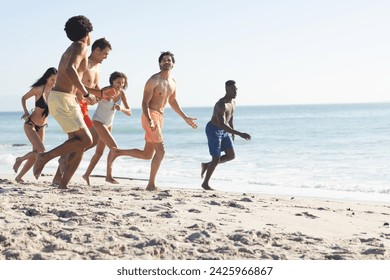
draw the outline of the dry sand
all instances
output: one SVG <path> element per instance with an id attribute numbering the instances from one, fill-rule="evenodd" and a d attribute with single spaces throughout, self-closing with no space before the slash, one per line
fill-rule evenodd
<path id="1" fill-rule="evenodd" d="M 184 260 L 209 259 L 247 259 L 296 260 L 301 259 L 324 260 L 345 259 L 349 260 L 390 259 L 390 205 L 384 203 L 324 200 L 308 198 L 209 191 L 172 188 L 156 192 L 145 191 L 145 182 L 119 179 L 120 185 L 107 184 L 102 178 L 90 178 L 94 186 L 88 187 L 79 175 L 75 177 L 69 190 L 63 191 L 50 186 L 52 177 L 46 176 L 36 180 L 30 177 L 26 183 L 16 183 L 10 175 L 0 175 L 0 259 L 6 260 L 17 259 L 73 260 L 88 259 L 143 260 L 147 259 Z"/>

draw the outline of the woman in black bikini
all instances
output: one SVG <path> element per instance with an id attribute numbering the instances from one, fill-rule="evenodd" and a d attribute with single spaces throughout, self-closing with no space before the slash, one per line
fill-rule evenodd
<path id="1" fill-rule="evenodd" d="M 52 67 L 47 69 L 43 76 L 34 83 L 31 88 L 22 98 L 22 104 L 24 111 L 24 115 L 21 117 L 25 120 L 24 129 L 26 135 L 33 147 L 33 151 L 28 153 L 22 157 L 17 157 L 13 169 L 17 173 L 20 165 L 25 159 L 27 161 L 20 172 L 15 179 L 18 182 L 23 182 L 22 178 L 34 164 L 37 151 L 40 153 L 45 151 L 44 144 L 44 138 L 46 122 L 49 112 L 47 101 L 48 96 L 55 84 L 57 76 L 57 68 Z M 26 101 L 35 95 L 35 108 L 30 115 L 26 105 Z"/>

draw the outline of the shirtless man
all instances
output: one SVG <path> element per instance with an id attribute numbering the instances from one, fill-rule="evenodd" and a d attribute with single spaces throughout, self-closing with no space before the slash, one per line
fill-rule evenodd
<path id="1" fill-rule="evenodd" d="M 250 135 L 233 129 L 233 117 L 235 106 L 235 100 L 237 93 L 236 81 L 230 80 L 225 83 L 226 95 L 215 104 L 212 117 L 206 126 L 206 133 L 208 140 L 209 151 L 212 158 L 211 162 L 201 164 L 201 177 L 203 178 L 204 173 L 207 172 L 201 187 L 206 190 L 213 190 L 209 185 L 209 181 L 217 165 L 234 159 L 235 155 L 232 141 L 228 133 L 231 133 L 234 141 L 234 135 L 238 135 L 247 140 L 251 139 Z M 221 154 L 222 151 L 226 152 L 222 157 Z"/>
<path id="2" fill-rule="evenodd" d="M 81 160 L 84 150 L 92 144 L 92 137 L 84 121 L 79 104 L 76 101 L 76 96 L 79 101 L 84 98 L 88 99 L 88 102 L 94 103 L 94 97 L 89 95 L 91 93 L 100 97 L 104 92 L 98 90 L 88 89 L 84 86 L 81 80 L 82 74 L 87 68 L 88 64 L 87 54 L 88 48 L 91 42 L 91 37 L 90 33 L 94 29 L 88 18 L 80 15 L 69 18 L 65 25 L 66 36 L 73 42 L 63 54 L 59 62 L 57 82 L 53 90 L 49 96 L 48 103 L 50 112 L 68 136 L 68 140 L 52 150 L 37 155 L 33 170 L 34 176 L 38 179 L 46 163 L 52 159 L 58 156 L 69 154 L 66 168 L 58 188 L 66 189 Z"/>
<path id="3" fill-rule="evenodd" d="M 163 52 L 158 59 L 161 71 L 155 74 L 149 78 L 145 85 L 142 106 L 142 125 L 145 131 L 145 145 L 143 150 L 135 149 L 124 150 L 122 149 L 114 149 L 108 159 L 108 165 L 112 168 L 112 164 L 116 157 L 121 156 L 129 156 L 141 159 L 152 159 L 149 180 L 146 190 L 153 191 L 158 190 L 155 184 L 155 178 L 165 153 L 162 131 L 162 127 L 164 115 L 164 108 L 168 102 L 173 110 L 189 125 L 194 128 L 198 128 L 195 122 L 196 118 L 187 117 L 178 104 L 176 97 L 176 81 L 171 75 L 171 71 L 174 65 L 175 61 L 174 55 L 170 52 Z"/>
<path id="4" fill-rule="evenodd" d="M 86 87 L 95 89 L 100 90 L 98 85 L 100 78 L 100 64 L 107 58 L 109 54 L 112 49 L 111 44 L 104 38 L 100 38 L 93 43 L 91 49 L 91 53 L 88 59 L 88 66 L 87 70 L 83 73 L 82 82 Z M 98 138 L 96 131 L 93 126 L 92 121 L 89 116 L 88 108 L 88 104 L 87 100 L 81 100 L 80 103 L 81 110 L 84 116 L 84 120 L 92 135 L 93 139 L 93 144 L 87 149 L 93 148 L 97 144 Z"/>
<path id="5" fill-rule="evenodd" d="M 111 44 L 104 38 L 97 39 L 92 45 L 90 57 L 89 55 L 88 60 L 88 65 L 85 71 L 82 76 L 82 82 L 86 87 L 95 89 L 100 90 L 98 85 L 100 78 L 100 64 L 107 58 L 109 54 L 112 49 Z M 84 121 L 88 128 L 92 136 L 93 143 L 86 150 L 93 148 L 97 144 L 98 140 L 98 136 L 96 131 L 92 124 L 92 121 L 89 116 L 87 99 L 84 99 L 79 102 Z M 60 165 L 57 170 L 52 182 L 53 185 L 59 185 L 61 180 L 62 174 L 65 170 L 67 159 L 65 155 L 60 157 L 59 161 Z"/>

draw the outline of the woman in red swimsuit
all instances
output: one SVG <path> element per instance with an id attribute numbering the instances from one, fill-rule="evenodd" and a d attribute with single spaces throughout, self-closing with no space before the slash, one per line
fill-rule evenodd
<path id="1" fill-rule="evenodd" d="M 22 178 L 34 164 L 37 151 L 40 153 L 45 151 L 44 144 L 44 138 L 46 122 L 49 112 L 47 101 L 48 96 L 55 84 L 57 76 L 57 68 L 52 67 L 47 69 L 43 76 L 34 83 L 29 91 L 23 96 L 21 101 L 24 111 L 24 115 L 21 117 L 25 120 L 24 129 L 26 135 L 33 147 L 33 151 L 21 157 L 17 157 L 13 168 L 16 174 L 21 164 L 24 160 L 28 160 L 20 172 L 15 179 L 18 183 L 23 182 Z M 35 108 L 30 115 L 27 108 L 26 101 L 35 95 Z"/>

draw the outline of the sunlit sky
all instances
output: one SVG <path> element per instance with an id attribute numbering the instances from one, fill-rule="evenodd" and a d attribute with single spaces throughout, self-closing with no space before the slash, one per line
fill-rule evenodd
<path id="1" fill-rule="evenodd" d="M 175 54 L 176 64 L 172 73 L 177 81 L 177 96 L 182 107 L 201 106 L 212 106 L 225 93 L 224 82 L 229 79 L 236 80 L 238 88 L 237 105 L 309 104 L 371 102 L 389 102 L 390 96 L 390 1 L 328 0 L 202 0 L 194 1 L 176 0 L 154 1 L 113 0 L 109 1 L 87 0 L 47 1 L 14 0 L 0 2 L 1 73 L 0 111 L 22 111 L 20 98 L 48 67 L 57 66 L 61 55 L 71 43 L 63 29 L 68 18 L 81 14 L 87 16 L 93 24 L 92 40 L 104 37 L 111 42 L 113 49 L 108 59 L 103 62 L 100 86 L 108 85 L 108 76 L 114 71 L 124 72 L 129 77 L 128 98 L 132 107 L 140 107 L 145 82 L 153 74 L 159 71 L 157 59 L 161 51 L 170 50 Z"/>

